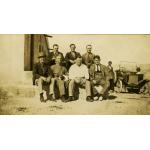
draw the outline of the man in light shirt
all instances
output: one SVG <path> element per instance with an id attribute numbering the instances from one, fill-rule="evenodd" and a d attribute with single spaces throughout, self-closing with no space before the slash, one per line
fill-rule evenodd
<path id="1" fill-rule="evenodd" d="M 86 97 L 87 95 L 86 99 L 87 101 L 92 102 L 93 100 L 91 96 L 91 84 L 89 80 L 89 76 L 88 69 L 86 65 L 82 64 L 82 57 L 78 57 L 76 60 L 76 63 L 70 67 L 69 72 L 69 77 L 70 81 L 69 86 L 69 99 L 67 100 L 72 101 L 74 100 L 74 98 L 75 84 L 77 84 L 81 86 L 85 86 L 86 92 Z"/>

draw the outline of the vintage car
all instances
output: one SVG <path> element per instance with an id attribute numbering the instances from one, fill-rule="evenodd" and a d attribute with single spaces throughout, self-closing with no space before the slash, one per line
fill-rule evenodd
<path id="1" fill-rule="evenodd" d="M 116 73 L 116 83 L 115 83 L 117 91 L 120 92 L 140 93 L 141 89 L 145 84 L 149 82 L 149 80 L 144 79 L 144 74 L 142 74 L 139 66 L 134 62 L 121 61 L 119 65 L 119 69 L 115 71 Z"/>

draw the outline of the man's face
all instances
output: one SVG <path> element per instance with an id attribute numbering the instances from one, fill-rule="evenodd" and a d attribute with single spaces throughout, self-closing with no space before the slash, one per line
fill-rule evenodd
<path id="1" fill-rule="evenodd" d="M 95 58 L 94 61 L 95 64 L 98 65 L 100 64 L 100 60 L 97 58 Z"/>
<path id="2" fill-rule="evenodd" d="M 124 68 L 122 67 L 120 67 L 120 71 L 123 72 L 124 72 Z"/>
<path id="3" fill-rule="evenodd" d="M 57 56 L 55 62 L 57 63 L 55 64 L 60 64 L 62 60 L 61 56 Z"/>
<path id="4" fill-rule="evenodd" d="M 39 58 L 40 63 L 44 63 L 45 61 L 45 57 L 40 57 L 42 58 Z"/>
<path id="5" fill-rule="evenodd" d="M 77 58 L 76 60 L 76 64 L 79 66 L 81 66 L 82 62 L 82 58 Z"/>
<path id="6" fill-rule="evenodd" d="M 71 51 L 75 51 L 76 47 L 75 45 L 71 45 L 70 47 Z"/>
<path id="7" fill-rule="evenodd" d="M 108 65 L 111 66 L 112 64 L 112 62 L 109 62 Z"/>
<path id="8" fill-rule="evenodd" d="M 91 53 L 92 49 L 92 46 L 90 45 L 89 44 L 86 48 L 88 53 Z"/>
<path id="9" fill-rule="evenodd" d="M 54 52 L 57 52 L 59 48 L 56 44 L 53 48 Z"/>

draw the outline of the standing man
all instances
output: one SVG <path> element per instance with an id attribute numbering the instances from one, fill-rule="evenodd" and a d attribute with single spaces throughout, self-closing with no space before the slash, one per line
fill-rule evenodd
<path id="1" fill-rule="evenodd" d="M 55 60 L 57 56 L 61 56 L 62 63 L 64 63 L 64 57 L 62 53 L 60 51 L 59 53 L 59 48 L 58 44 L 54 44 L 53 47 L 53 51 L 49 53 L 47 58 L 48 60 L 48 62 L 50 66 L 55 64 Z"/>
<path id="2" fill-rule="evenodd" d="M 107 67 L 101 64 L 100 61 L 100 59 L 101 61 L 100 56 L 96 55 L 94 57 L 94 64 L 92 64 L 89 71 L 90 73 L 90 77 L 93 89 L 93 91 L 93 95 L 94 93 L 96 97 L 97 96 L 99 100 L 103 100 L 105 98 L 110 84 L 109 83 L 109 76 L 108 72 Z M 96 93 L 95 92 L 97 91 L 94 91 L 96 89 L 93 87 L 98 85 L 99 87 L 99 85 L 102 86 L 102 90 Z"/>
<path id="3" fill-rule="evenodd" d="M 81 56 L 80 53 L 79 53 L 75 51 L 76 47 L 75 44 L 70 44 L 70 47 L 71 51 L 66 53 L 65 59 L 66 61 L 66 67 L 68 71 L 70 67 L 70 66 L 76 63 L 75 62 L 75 61 L 77 57 Z"/>
<path id="4" fill-rule="evenodd" d="M 51 68 L 52 72 L 52 76 L 50 88 L 50 95 L 52 100 L 55 100 L 56 99 L 55 90 L 57 87 L 58 89 L 58 93 L 60 99 L 61 97 L 61 99 L 64 103 L 66 94 L 65 83 L 65 79 L 67 79 L 67 69 L 63 66 L 61 64 L 62 59 L 60 55 L 58 55 L 55 60 L 55 65 L 52 65 Z"/>
<path id="5" fill-rule="evenodd" d="M 37 85 L 39 89 L 40 99 L 41 102 L 45 102 L 43 95 L 43 85 L 45 85 L 49 86 L 51 79 L 51 73 L 50 68 L 46 62 L 45 61 L 46 56 L 45 53 L 41 52 L 40 51 L 38 58 L 39 58 L 39 62 L 34 65 L 33 70 L 33 85 Z M 45 92 L 47 93 L 47 97 L 49 97 L 49 93 L 48 92 L 50 91 Z"/>
<path id="6" fill-rule="evenodd" d="M 87 51 L 84 55 L 83 53 L 82 60 L 83 58 L 83 62 L 89 69 L 92 64 L 93 64 L 94 54 L 92 52 L 92 45 L 87 45 L 86 48 Z"/>
<path id="7" fill-rule="evenodd" d="M 108 68 L 109 77 L 110 79 L 109 78 L 110 86 L 110 90 L 114 91 L 114 87 L 115 75 L 112 65 L 112 61 L 109 61 L 108 64 L 107 68 Z"/>
<path id="8" fill-rule="evenodd" d="M 82 57 L 78 57 L 76 60 L 76 63 L 70 67 L 69 72 L 69 77 L 70 81 L 69 86 L 69 99 L 67 100 L 72 101 L 74 100 L 74 96 L 75 84 L 79 85 L 80 86 L 85 86 L 86 92 L 86 100 L 91 102 L 92 101 L 93 101 L 91 94 L 91 85 L 89 80 L 89 76 L 88 69 L 83 63 L 82 65 Z"/>

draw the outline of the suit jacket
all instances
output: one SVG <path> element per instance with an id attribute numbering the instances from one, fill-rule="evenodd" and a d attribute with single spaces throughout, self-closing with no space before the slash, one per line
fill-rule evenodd
<path id="1" fill-rule="evenodd" d="M 69 69 L 72 64 L 69 60 L 75 60 L 77 57 L 81 56 L 80 53 L 76 52 L 75 50 L 74 54 L 75 52 L 75 56 L 73 56 L 71 51 L 69 52 L 67 52 L 65 58 L 66 63 L 66 67 L 69 71 Z"/>
<path id="2" fill-rule="evenodd" d="M 100 67 L 102 75 L 104 80 L 109 80 L 109 75 L 107 67 L 104 65 L 100 64 Z M 91 80 L 95 80 L 95 64 L 92 64 L 90 67 L 89 71 L 90 77 Z"/>
<path id="3" fill-rule="evenodd" d="M 46 63 L 43 64 L 43 68 L 42 66 L 39 62 L 35 64 L 34 63 L 33 72 L 33 85 L 35 85 L 35 80 L 40 78 L 40 76 L 48 77 L 52 75 L 52 73 L 48 64 Z"/>
<path id="4" fill-rule="evenodd" d="M 85 65 L 87 65 L 88 69 L 93 63 L 94 57 L 94 54 L 92 53 L 90 54 L 86 53 L 82 55 L 82 60 Z"/>
<path id="5" fill-rule="evenodd" d="M 62 58 L 62 64 L 64 61 L 64 57 L 62 53 L 58 51 L 57 55 L 56 53 L 55 55 L 54 52 L 50 52 L 47 57 L 48 64 L 50 65 L 50 66 L 55 64 L 55 60 L 58 55 L 60 55 Z"/>

